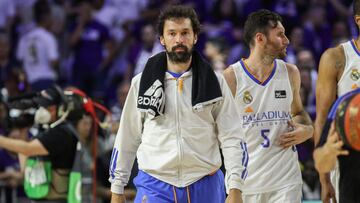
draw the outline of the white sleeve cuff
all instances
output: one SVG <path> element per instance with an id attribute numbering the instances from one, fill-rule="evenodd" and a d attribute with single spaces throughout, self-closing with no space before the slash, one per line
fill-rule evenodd
<path id="1" fill-rule="evenodd" d="M 120 186 L 115 184 L 111 184 L 111 192 L 117 194 L 124 194 L 124 186 Z"/>
<path id="2" fill-rule="evenodd" d="M 242 184 L 238 182 L 233 181 L 229 183 L 228 189 L 230 192 L 230 189 L 240 189 L 238 190 L 242 191 Z"/>

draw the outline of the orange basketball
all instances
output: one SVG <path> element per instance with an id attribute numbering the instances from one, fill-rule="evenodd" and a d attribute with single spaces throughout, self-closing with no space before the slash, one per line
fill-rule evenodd
<path id="1" fill-rule="evenodd" d="M 355 94 L 341 102 L 337 109 L 335 121 L 336 129 L 338 133 L 346 145 L 351 148 L 355 150 L 360 151 L 360 94 Z"/>

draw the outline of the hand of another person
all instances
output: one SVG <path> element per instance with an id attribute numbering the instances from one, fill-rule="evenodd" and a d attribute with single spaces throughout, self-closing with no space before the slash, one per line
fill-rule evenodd
<path id="1" fill-rule="evenodd" d="M 335 126 L 334 122 L 333 122 L 329 131 L 329 132 L 326 143 L 325 143 L 323 147 L 326 153 L 326 157 L 330 159 L 337 159 L 337 156 L 342 155 L 347 155 L 350 153 L 346 150 L 342 149 L 343 144 L 344 144 L 342 140 L 339 137 L 336 131 L 334 126 Z"/>
<path id="2" fill-rule="evenodd" d="M 334 122 L 333 122 L 330 128 L 327 139 L 326 143 L 321 147 L 316 149 L 317 150 L 321 150 L 323 151 L 316 156 L 318 157 L 315 157 L 315 161 L 321 157 L 323 158 L 321 159 L 326 159 L 327 163 L 330 163 L 330 168 L 334 168 L 337 160 L 338 155 L 348 155 L 348 151 L 342 149 L 343 143 L 339 137 L 336 131 L 334 126 L 335 126 Z M 330 203 L 330 199 L 332 203 L 336 203 L 336 197 L 334 188 L 330 181 L 328 174 L 326 174 L 322 175 L 320 172 L 321 182 L 321 198 L 324 203 Z"/>

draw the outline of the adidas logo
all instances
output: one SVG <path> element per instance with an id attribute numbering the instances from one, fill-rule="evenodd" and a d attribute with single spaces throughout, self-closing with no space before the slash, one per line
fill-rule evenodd
<path id="1" fill-rule="evenodd" d="M 158 80 L 156 80 L 153 84 L 144 94 L 144 96 L 139 96 L 138 99 L 138 104 L 141 105 L 146 106 L 150 106 L 153 108 L 157 109 L 159 112 L 160 108 L 162 99 L 163 101 L 164 94 L 162 86 L 162 83 Z"/>

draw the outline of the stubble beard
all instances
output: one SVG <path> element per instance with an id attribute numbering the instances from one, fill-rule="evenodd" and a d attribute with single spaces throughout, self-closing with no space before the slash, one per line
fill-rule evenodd
<path id="1" fill-rule="evenodd" d="M 283 51 L 282 49 L 278 55 L 278 58 L 284 59 L 287 55 L 286 50 L 285 48 Z"/>

